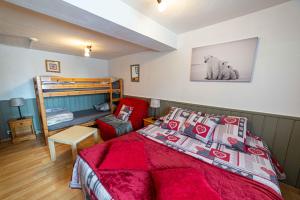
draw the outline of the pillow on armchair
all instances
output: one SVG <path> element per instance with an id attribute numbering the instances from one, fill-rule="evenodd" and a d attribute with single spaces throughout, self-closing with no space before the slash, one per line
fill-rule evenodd
<path id="1" fill-rule="evenodd" d="M 123 104 L 121 109 L 117 116 L 116 116 L 117 118 L 122 120 L 124 121 L 128 121 L 129 118 L 134 108 L 134 107 L 127 106 L 124 104 Z"/>
<path id="2" fill-rule="evenodd" d="M 121 110 L 123 105 L 133 107 L 133 110 L 128 120 L 129 121 L 132 123 L 133 130 L 137 130 L 143 127 L 143 119 L 148 117 L 148 115 L 149 103 L 146 101 L 141 99 L 135 98 L 125 98 L 121 99 L 114 113 L 115 116 L 117 117 Z"/>
<path id="3" fill-rule="evenodd" d="M 149 106 L 148 102 L 140 99 L 134 98 L 124 98 L 122 99 L 121 99 L 114 113 L 114 117 L 118 118 L 119 114 L 123 112 L 122 109 L 123 105 L 126 107 L 131 107 L 132 111 L 129 117 L 128 118 L 128 122 L 130 122 L 133 130 L 137 130 L 143 127 L 143 119 L 147 117 L 148 117 L 148 110 Z M 103 140 L 108 140 L 117 137 L 117 135 L 114 127 L 98 119 L 97 118 L 96 122 L 100 130 L 100 133 Z"/>

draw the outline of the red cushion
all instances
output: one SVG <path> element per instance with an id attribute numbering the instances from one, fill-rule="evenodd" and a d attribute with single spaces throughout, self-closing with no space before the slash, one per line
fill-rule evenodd
<path id="1" fill-rule="evenodd" d="M 96 122 L 100 131 L 101 138 L 105 141 L 109 140 L 116 137 L 117 136 L 116 133 L 115 128 L 110 125 L 102 121 L 97 119 Z"/>
<path id="2" fill-rule="evenodd" d="M 133 129 L 133 130 L 137 130 L 143 127 L 143 119 L 148 117 L 148 113 L 149 103 L 146 101 L 141 99 L 133 98 L 124 98 L 122 99 L 121 99 L 116 110 L 114 114 L 116 116 L 118 115 L 121 109 L 123 104 L 134 108 L 129 118 L 130 123 L 131 122 Z"/>
<path id="3" fill-rule="evenodd" d="M 193 200 L 219 200 L 220 196 L 217 192 L 210 187 L 205 178 L 200 172 L 195 169 L 189 168 L 172 168 L 174 169 L 169 169 L 153 171 L 151 172 L 155 187 L 155 192 L 156 198 L 154 199 L 161 200 L 180 200 L 184 199 Z"/>
<path id="4" fill-rule="evenodd" d="M 147 164 L 147 159 L 144 147 L 144 143 L 143 142 L 135 141 L 128 142 L 124 141 L 118 141 L 110 145 L 108 152 L 105 157 L 99 168 L 99 169 L 104 170 L 129 170 L 146 170 L 148 169 Z"/>

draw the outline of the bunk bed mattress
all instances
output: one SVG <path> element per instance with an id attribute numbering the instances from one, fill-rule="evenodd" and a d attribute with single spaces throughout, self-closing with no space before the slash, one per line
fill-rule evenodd
<path id="1" fill-rule="evenodd" d="M 46 109 L 47 120 L 47 124 L 50 126 L 61 123 L 73 120 L 74 118 L 73 113 L 68 111 L 68 110 L 61 108 L 56 108 L 52 109 Z"/>
<path id="2" fill-rule="evenodd" d="M 91 109 L 87 110 L 77 111 L 73 112 L 74 118 L 74 119 L 70 121 L 64 122 L 50 126 L 48 126 L 48 130 L 51 131 L 60 129 L 84 123 L 95 120 L 100 117 L 106 116 L 106 115 L 110 114 L 110 111 L 106 111 L 102 112 L 103 111 L 97 111 L 93 109 Z"/>

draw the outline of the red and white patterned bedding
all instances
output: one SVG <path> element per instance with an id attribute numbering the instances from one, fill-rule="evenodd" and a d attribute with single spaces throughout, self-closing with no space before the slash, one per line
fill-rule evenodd
<path id="1" fill-rule="evenodd" d="M 261 193 L 261 195 L 269 194 L 268 189 L 278 197 L 274 199 L 281 199 L 280 192 L 277 179 L 276 174 L 271 163 L 270 155 L 264 151 L 257 151 L 247 148 L 248 153 L 244 153 L 232 149 L 220 144 L 210 142 L 206 144 L 175 131 L 163 129 L 155 125 L 151 125 L 144 128 L 135 133 L 128 134 L 111 141 L 113 143 L 124 140 L 139 140 L 144 141 L 151 150 L 148 153 L 154 152 L 153 155 L 149 156 L 161 165 L 160 161 L 156 160 L 158 150 L 168 147 L 177 151 L 172 153 L 165 149 L 168 155 L 173 155 L 178 157 L 179 152 L 183 153 L 181 155 L 191 159 L 195 158 L 200 160 L 198 164 L 204 162 L 217 167 L 219 167 L 215 169 L 212 168 L 205 172 L 213 171 L 219 168 L 229 171 L 221 174 L 231 175 L 226 180 L 235 174 L 226 174 L 232 172 L 240 176 L 246 177 L 251 183 L 249 187 L 242 192 L 252 191 L 258 195 Z M 94 162 L 92 161 L 88 164 L 89 159 L 79 156 L 74 166 L 71 184 L 70 187 L 74 188 L 82 188 L 86 196 L 87 196 L 91 199 L 112 199 L 111 193 L 104 186 L 102 180 L 93 169 L 96 167 L 89 164 Z M 228 192 L 232 192 L 232 194 L 224 194 L 224 197 L 236 197 L 235 191 L 230 188 L 224 188 L 224 191 Z M 259 184 L 260 191 L 254 190 L 254 186 L 252 182 Z M 92 147 L 91 151 L 98 155 L 97 151 L 98 147 Z M 219 181 L 220 174 L 216 177 L 216 181 Z M 228 183 L 218 183 L 224 186 Z M 106 143 L 100 145 L 102 148 Z M 192 163 L 186 162 L 188 166 Z M 236 184 L 241 183 L 236 180 Z M 198 162 L 196 159 L 192 162 Z M 168 157 L 164 156 L 163 160 Z M 263 188 L 265 185 L 267 189 Z M 237 178 L 231 178 L 234 180 Z M 156 156 L 155 158 L 151 156 Z"/>
<path id="2" fill-rule="evenodd" d="M 268 186 L 278 193 L 280 194 L 279 184 L 277 178 L 276 173 L 273 167 L 271 159 L 269 154 L 264 151 L 259 151 L 256 149 L 249 147 L 247 149 L 247 153 L 239 152 L 241 151 L 234 150 L 223 145 L 217 143 L 209 142 L 206 144 L 197 140 L 181 134 L 178 132 L 172 130 L 164 129 L 154 125 L 150 125 L 138 131 L 137 132 L 143 135 L 152 140 L 170 147 L 184 153 L 196 158 L 205 162 L 240 175 Z"/>

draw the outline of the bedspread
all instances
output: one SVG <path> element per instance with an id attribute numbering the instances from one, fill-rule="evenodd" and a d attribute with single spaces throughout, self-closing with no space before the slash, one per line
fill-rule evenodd
<path id="1" fill-rule="evenodd" d="M 246 148 L 248 153 L 244 153 L 227 147 L 227 146 L 212 142 L 204 143 L 197 140 L 181 134 L 175 131 L 164 129 L 154 125 L 150 125 L 138 131 L 141 134 L 152 140 L 170 147 L 210 164 L 214 165 L 218 167 L 232 172 L 248 178 L 261 183 L 270 187 L 278 193 L 280 194 L 279 184 L 277 178 L 276 173 L 273 167 L 271 159 L 267 152 L 260 151 L 256 151 L 252 149 Z"/>
<path id="2" fill-rule="evenodd" d="M 124 134 L 124 133 L 128 133 L 132 131 L 133 129 L 131 124 L 130 121 L 124 121 L 117 118 L 113 115 L 108 115 L 97 119 L 104 122 L 107 124 L 108 124 L 114 128 L 117 135 L 118 136 L 120 136 Z"/>
<path id="3" fill-rule="evenodd" d="M 165 132 L 158 127 L 153 126 L 149 126 L 137 132 L 133 132 L 123 136 L 81 151 L 74 167 L 73 175 L 72 179 L 73 187 L 79 187 L 80 180 L 76 180 L 81 177 L 81 186 L 89 188 L 94 199 L 128 199 L 140 199 L 141 191 L 150 190 L 146 193 L 154 196 L 152 183 L 146 183 L 149 179 L 148 175 L 154 170 L 184 168 L 192 168 L 197 170 L 200 174 L 204 176 L 211 188 L 225 200 L 249 199 L 282 200 L 275 175 L 273 178 L 273 170 L 267 171 L 268 164 L 256 174 L 256 166 L 252 166 L 253 162 L 250 157 L 245 156 L 243 159 L 249 159 L 247 165 L 251 165 L 249 169 L 242 165 L 235 166 L 234 158 L 239 158 L 233 153 L 228 156 L 225 151 L 226 156 L 218 153 L 224 151 L 224 147 L 214 144 L 204 147 L 198 144 L 197 141 L 188 141 L 190 138 L 182 138 L 174 132 L 169 131 Z M 131 142 L 142 142 L 147 158 L 147 170 L 115 170 L 101 169 L 102 162 L 107 158 L 110 151 L 110 146 L 121 141 L 128 143 L 129 146 Z M 86 168 L 90 170 L 88 177 L 95 182 L 88 187 L 82 184 L 84 178 L 82 174 L 86 174 L 82 168 Z M 138 181 L 131 181 L 137 178 L 142 181 L 142 185 L 135 185 Z M 129 154 L 127 159 L 134 161 L 134 157 Z M 215 151 L 215 154 L 203 151 L 203 149 L 210 150 L 210 152 Z M 98 195 L 101 193 L 107 198 Z M 138 187 L 140 190 L 131 189 Z M 224 165 L 229 161 L 230 165 Z M 240 162 L 245 164 L 245 160 Z M 189 150 L 187 147 L 192 146 Z M 184 142 L 189 142 L 189 145 Z M 193 152 L 193 149 L 198 150 Z"/>

